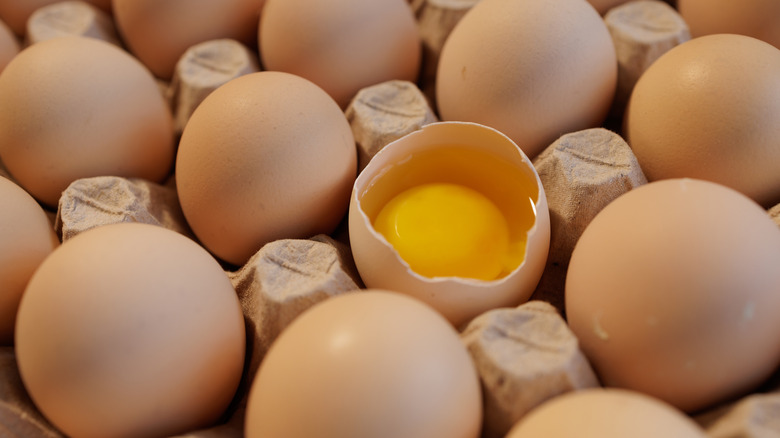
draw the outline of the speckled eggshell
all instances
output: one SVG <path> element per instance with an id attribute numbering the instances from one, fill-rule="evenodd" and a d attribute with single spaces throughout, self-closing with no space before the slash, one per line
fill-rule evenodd
<path id="1" fill-rule="evenodd" d="M 18 306 L 28 282 L 39 265 L 59 244 L 52 224 L 39 204 L 26 192 L 8 179 L 0 177 L 0 344 L 9 345 L 13 343 L 14 328 Z"/>
<path id="2" fill-rule="evenodd" d="M 16 356 L 22 382 L 36 406 L 64 435 L 77 437 L 158 437 L 178 435 L 215 424 L 234 397 L 244 368 L 245 346 L 245 324 L 238 298 L 227 276 L 215 259 L 189 238 L 159 226 L 134 223 L 121 223 L 94 228 L 67 241 L 46 258 L 30 281 L 19 309 L 16 331 Z"/>
<path id="3" fill-rule="evenodd" d="M 153 77 L 145 67 L 126 52 L 109 43 L 92 38 L 67 36 L 36 43 L 19 53 L 8 65 L 0 77 L 0 158 L 12 176 L 37 199 L 55 208 L 63 190 L 76 179 L 95 176 L 139 177 L 158 182 L 170 174 L 175 154 L 172 123 L 170 112 Z"/>
<path id="4" fill-rule="evenodd" d="M 351 129 L 343 112 L 330 96 L 310 81 L 288 73 L 266 71 L 250 74 L 234 79 L 213 92 L 197 108 L 183 131 L 176 162 L 177 189 L 184 215 L 201 242 L 219 258 L 240 266 L 267 242 L 284 238 L 307 238 L 317 234 L 332 232 L 346 213 L 351 187 L 357 173 L 357 151 Z"/>
<path id="5" fill-rule="evenodd" d="M 490 126 L 506 134 L 532 159 L 545 148 L 563 134 L 600 125 L 606 117 L 612 103 L 617 83 L 617 60 L 613 43 L 604 21 L 590 4 L 582 0 L 482 0 L 463 17 L 446 40 L 439 61 L 436 86 L 436 99 L 442 120 L 475 122 Z"/>
<path id="6" fill-rule="evenodd" d="M 38 9 L 62 0 L 0 0 L 0 19 L 6 22 L 13 31 L 19 36 L 25 36 L 27 22 L 30 16 Z M 82 0 L 98 7 L 107 12 L 111 13 L 111 0 Z"/>
<path id="7" fill-rule="evenodd" d="M 393 79 L 415 81 L 420 70 L 422 49 L 415 19 L 410 6 L 403 0 L 267 0 L 262 14 L 258 36 L 261 59 L 266 69 L 289 72 L 307 78 L 321 87 L 335 99 L 344 109 L 360 89 Z"/>
<path id="8" fill-rule="evenodd" d="M 780 2 L 773 0 L 745 0 L 737 2 L 729 0 L 678 0 L 677 5 L 679 12 L 688 25 L 693 37 L 722 33 L 740 34 L 754 37 L 767 42 L 780 49 Z"/>
<path id="9" fill-rule="evenodd" d="M 482 401 L 478 376 L 470 356 L 455 330 L 433 309 L 414 299 L 382 290 L 363 290 L 332 297 L 304 312 L 281 333 L 263 360 L 253 382 L 247 405 L 245 432 L 247 438 L 283 437 L 288 438 L 335 437 L 342 438 L 475 438 L 479 437 L 482 415 Z"/>
<path id="10" fill-rule="evenodd" d="M 767 43 L 751 37 L 731 34 L 720 34 L 695 38 L 672 49 L 656 60 L 640 78 L 632 93 L 625 116 L 625 131 L 627 140 L 648 180 L 689 177 L 714 181 L 739 190 L 767 208 L 780 201 L 780 175 L 777 164 L 780 158 L 780 50 Z"/>
<path id="11" fill-rule="evenodd" d="M 132 52 L 158 77 L 168 80 L 172 77 L 176 64 L 187 49 L 199 43 L 215 39 L 231 38 L 253 47 L 257 30 L 260 11 L 265 0 L 112 0 L 114 15 L 118 29 L 124 41 Z"/>
<path id="12" fill-rule="evenodd" d="M 623 438 L 627 437 L 640 438 L 673 437 L 678 438 L 704 438 L 708 436 L 703 429 L 683 413 L 666 403 L 638 392 L 609 388 L 598 388 L 571 392 L 554 398 L 542 404 L 525 416 L 510 431 L 506 438 Z"/>
<path id="13" fill-rule="evenodd" d="M 780 366 L 780 296 L 777 292 L 780 279 L 780 230 L 764 209 L 737 191 L 712 182 L 690 179 L 668 179 L 647 184 L 622 195 L 604 208 L 588 226 L 575 246 L 566 277 L 565 301 L 568 323 L 604 385 L 636 390 L 661 399 L 687 412 L 695 412 L 749 392 L 766 380 Z"/>

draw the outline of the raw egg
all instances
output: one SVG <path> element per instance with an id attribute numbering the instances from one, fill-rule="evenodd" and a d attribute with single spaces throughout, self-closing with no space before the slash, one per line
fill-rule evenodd
<path id="1" fill-rule="evenodd" d="M 413 12 L 405 0 L 267 0 L 261 18 L 258 37 L 261 59 L 265 69 L 289 72 L 307 78 L 321 87 L 335 99 L 344 109 L 360 89 L 393 79 L 415 81 L 420 71 L 422 46 Z"/>
<path id="2" fill-rule="evenodd" d="M 52 207 L 56 206 L 62 192 L 76 179 L 98 176 L 138 177 L 158 182 L 169 176 L 175 155 L 171 114 L 151 73 L 131 55 L 112 44 L 92 38 L 71 36 L 64 36 L 33 44 L 14 57 L 0 76 L 0 158 L 14 179 L 38 200 Z"/>
<path id="3" fill-rule="evenodd" d="M 497 129 L 512 139 L 531 159 L 563 134 L 597 126 L 604 121 L 611 106 L 617 83 L 617 60 L 611 36 L 601 16 L 585 0 L 482 0 L 463 16 L 445 42 L 438 65 L 436 97 L 441 119 L 477 122 Z"/>
<path id="4" fill-rule="evenodd" d="M 351 189 L 357 170 L 357 152 L 351 129 L 344 114 L 334 100 L 314 83 L 292 74 L 266 71 L 246 75 L 232 80 L 214 91 L 198 106 L 183 131 L 176 162 L 177 189 L 183 212 L 191 228 L 204 245 L 218 257 L 232 264 L 241 265 L 266 243 L 283 238 L 304 238 L 333 231 L 346 213 Z"/>
<path id="5" fill-rule="evenodd" d="M 14 328 L 18 306 L 28 282 L 42 261 L 60 244 L 52 225 L 43 209 L 32 197 L 20 187 L 6 178 L 0 177 L 0 345 L 9 345 L 13 343 Z"/>
<path id="6" fill-rule="evenodd" d="M 780 175 L 777 164 L 780 158 L 780 50 L 765 42 L 751 37 L 732 34 L 721 34 L 698 37 L 676 46 L 657 59 L 639 79 L 630 98 L 625 119 L 625 129 L 627 140 L 648 180 L 688 177 L 709 180 L 737 189 L 767 208 L 780 202 Z"/>
<path id="7" fill-rule="evenodd" d="M 113 10 L 118 29 L 129 49 L 159 78 L 168 79 L 172 77 L 176 64 L 187 49 L 199 43 L 210 40 L 227 38 L 236 40 L 253 47 L 258 25 L 260 11 L 265 0 L 112 0 Z"/>
<path id="8" fill-rule="evenodd" d="M 627 438 L 656 438 L 663 437 L 686 438 L 704 438 L 708 436 L 704 430 L 682 412 L 662 401 L 637 392 L 610 388 L 598 388 L 571 392 L 554 398 L 542 404 L 520 420 L 510 431 L 506 438 Z"/>
<path id="9" fill-rule="evenodd" d="M 0 21 L 0 74 L 5 67 L 19 52 L 21 48 L 20 43 L 16 36 L 4 22 Z"/>
<path id="10" fill-rule="evenodd" d="M 233 398 L 243 371 L 245 351 L 245 325 L 238 298 L 227 276 L 215 259 L 196 243 L 181 234 L 158 226 L 134 223 L 120 223 L 91 229 L 67 241 L 47 257 L 30 280 L 20 305 L 16 329 L 16 356 L 22 381 L 36 406 L 64 435 L 76 437 L 157 437 L 177 435 L 215 424 Z"/>
<path id="11" fill-rule="evenodd" d="M 461 122 L 441 122 L 428 125 L 388 145 L 373 158 L 355 181 L 350 205 L 349 222 L 350 243 L 359 273 L 367 286 L 397 291 L 417 297 L 438 310 L 457 327 L 490 308 L 520 304 L 529 298 L 541 276 L 549 246 L 549 215 L 543 187 L 529 159 L 510 139 L 498 131 L 480 124 Z"/>
<path id="12" fill-rule="evenodd" d="M 380 290 L 363 290 L 332 297 L 304 312 L 287 327 L 272 345 L 255 376 L 248 399 L 245 426 L 245 437 L 324 438 L 477 438 L 481 432 L 482 402 L 478 376 L 470 356 L 453 327 L 433 309 L 412 298 Z"/>
<path id="13" fill-rule="evenodd" d="M 636 188 L 611 202 L 589 224 L 575 246 L 566 277 L 565 302 L 568 321 L 584 352 L 605 385 L 636 390 L 661 399 L 687 412 L 697 411 L 746 393 L 764 382 L 780 364 L 780 296 L 777 292 L 780 281 L 780 230 L 764 209 L 742 194 L 723 185 L 696 179 L 666 179 Z"/>

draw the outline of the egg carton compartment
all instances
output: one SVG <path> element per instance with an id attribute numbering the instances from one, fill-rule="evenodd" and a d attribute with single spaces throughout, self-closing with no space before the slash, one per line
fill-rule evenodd
<path id="1" fill-rule="evenodd" d="M 550 213 L 550 248 L 545 269 L 530 300 L 518 306 L 487 311 L 457 329 L 479 374 L 483 400 L 482 438 L 503 437 L 523 417 L 543 403 L 570 392 L 603 386 L 566 322 L 563 292 L 568 266 L 575 244 L 593 218 L 616 198 L 648 182 L 622 132 L 622 120 L 626 102 L 638 77 L 663 53 L 690 38 L 686 24 L 668 2 L 639 0 L 622 6 L 601 6 L 615 45 L 618 64 L 618 91 L 604 125 L 565 133 L 532 159 L 544 189 Z M 265 245 L 242 266 L 221 262 L 238 296 L 246 325 L 247 351 L 244 374 L 233 401 L 215 426 L 176 435 L 182 438 L 243 437 L 249 389 L 262 360 L 280 333 L 302 313 L 329 298 L 365 288 L 352 257 L 346 216 L 334 231 L 305 238 L 276 240 Z M 354 136 L 361 171 L 381 148 L 438 120 L 435 95 L 435 70 L 445 40 L 457 23 L 478 1 L 414 0 L 409 2 L 416 15 L 422 40 L 423 60 L 418 81 L 390 80 L 361 89 L 344 110 Z M 56 210 L 47 209 L 53 227 L 63 243 L 95 227 L 124 222 L 154 224 L 196 240 L 179 204 L 175 175 L 162 182 L 113 176 L 83 178 L 72 183 L 63 193 Z M 233 39 L 217 39 L 194 46 L 179 60 L 172 80 L 159 80 L 160 90 L 173 111 L 176 136 L 180 135 L 196 107 L 214 90 L 234 78 L 262 70 L 255 48 Z M 689 415 L 711 438 L 780 436 L 780 369 L 753 392 Z M 37 409 L 20 379 L 13 345 L 0 347 L 0 435 L 12 437 L 64 437 Z M 25 44 L 32 44 L 61 32 L 112 40 L 117 35 L 105 10 L 78 1 L 52 4 L 31 17 Z M 780 227 L 780 204 L 767 211 Z M 1 161 L 0 176 L 14 180 Z"/>

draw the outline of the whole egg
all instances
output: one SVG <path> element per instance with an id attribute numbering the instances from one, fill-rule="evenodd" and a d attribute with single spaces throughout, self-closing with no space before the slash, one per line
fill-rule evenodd
<path id="1" fill-rule="evenodd" d="M 780 103 L 780 50 L 765 42 L 751 37 L 733 34 L 718 34 L 698 37 L 676 46 L 657 59 L 639 79 L 631 95 L 625 115 L 625 132 L 627 140 L 648 180 L 688 177 L 709 180 L 737 189 L 767 208 L 780 201 Z"/>
<path id="2" fill-rule="evenodd" d="M 777 292 L 780 281 L 780 230 L 764 209 L 741 193 L 720 184 L 696 179 L 669 179 L 650 183 L 632 190 L 607 205 L 589 224 L 575 246 L 566 277 L 565 302 L 568 323 L 604 385 L 639 391 L 663 400 L 687 412 L 700 411 L 749 392 L 765 381 L 780 365 L 780 296 Z"/>
<path id="3" fill-rule="evenodd" d="M 780 2 L 773 0 L 745 0 L 738 2 L 727 0 L 678 0 L 677 5 L 679 12 L 690 28 L 691 34 L 695 37 L 712 34 L 725 33 L 741 34 L 754 37 L 767 42 L 780 49 Z"/>
<path id="4" fill-rule="evenodd" d="M 532 159 L 545 148 L 563 134 L 600 125 L 604 121 L 611 106 L 617 83 L 617 58 L 611 37 L 602 18 L 589 3 L 583 0 L 482 0 L 463 16 L 445 42 L 438 66 L 436 89 L 436 100 L 442 120 L 475 122 L 495 128 L 507 135 Z"/>

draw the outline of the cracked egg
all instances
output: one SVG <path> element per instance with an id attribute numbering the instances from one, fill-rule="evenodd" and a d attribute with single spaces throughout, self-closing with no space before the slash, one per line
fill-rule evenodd
<path id="1" fill-rule="evenodd" d="M 366 286 L 391 290 L 416 297 L 436 309 L 458 328 L 482 312 L 493 308 L 519 305 L 531 296 L 542 274 L 548 254 L 550 234 L 549 213 L 542 184 L 530 160 L 514 142 L 501 132 L 480 124 L 461 122 L 442 122 L 431 124 L 389 144 L 372 159 L 355 181 L 349 210 L 349 234 L 356 266 Z"/>

